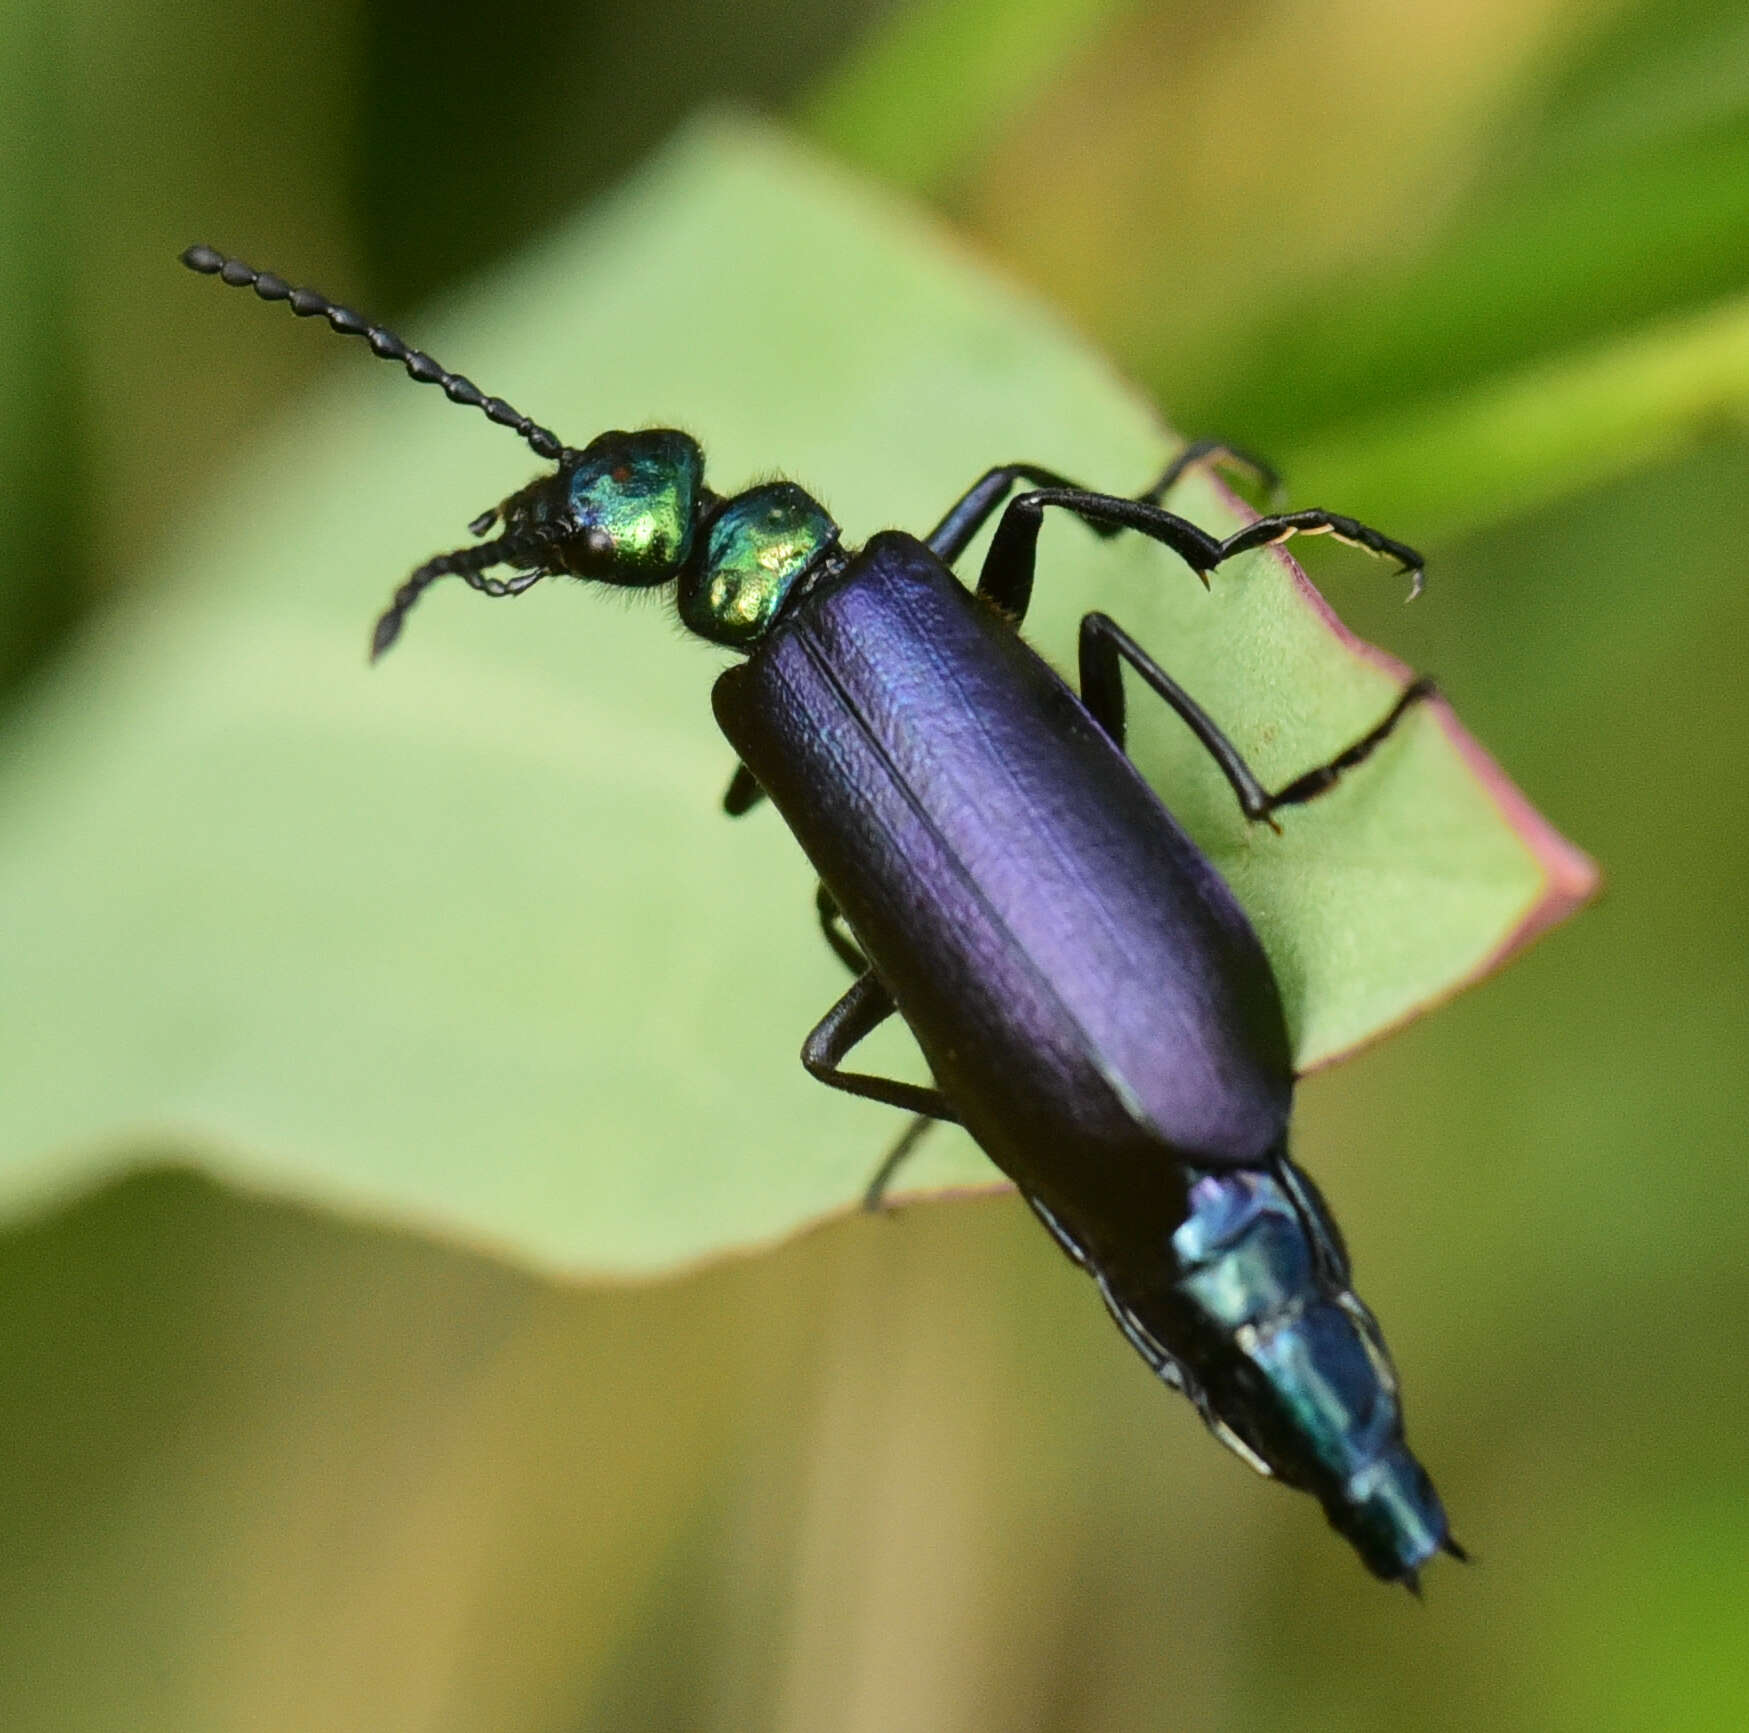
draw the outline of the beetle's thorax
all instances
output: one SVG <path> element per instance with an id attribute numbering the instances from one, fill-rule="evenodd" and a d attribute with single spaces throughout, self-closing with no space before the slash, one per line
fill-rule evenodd
<path id="1" fill-rule="evenodd" d="M 701 637 L 737 648 L 750 648 L 770 632 L 804 578 L 837 551 L 838 527 L 813 497 L 791 482 L 778 481 L 759 485 L 721 503 L 702 530 L 700 543 L 681 577 L 677 603 L 682 622 Z"/>

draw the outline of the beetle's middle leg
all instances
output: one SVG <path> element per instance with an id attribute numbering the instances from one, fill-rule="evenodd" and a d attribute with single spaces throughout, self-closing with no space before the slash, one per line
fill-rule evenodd
<path id="1" fill-rule="evenodd" d="M 1115 622 L 1100 612 L 1083 617 L 1078 643 L 1082 697 L 1093 717 L 1120 748 L 1125 741 L 1125 708 L 1120 665 L 1125 661 L 1184 720 L 1230 782 L 1247 819 L 1279 829 L 1272 816 L 1275 809 L 1312 800 L 1332 788 L 1344 772 L 1363 762 L 1394 730 L 1410 708 L 1436 694 L 1435 682 L 1424 676 L 1409 683 L 1379 723 L 1330 760 L 1271 793 L 1262 784 L 1238 750 L 1200 706 Z"/>
<path id="2" fill-rule="evenodd" d="M 1319 796 L 1335 785 L 1343 773 L 1361 763 L 1392 734 L 1402 719 L 1414 706 L 1438 695 L 1436 683 L 1430 677 L 1420 676 L 1404 688 L 1389 711 L 1373 728 L 1327 762 L 1303 774 L 1271 796 L 1271 808 L 1303 803 Z"/>
<path id="3" fill-rule="evenodd" d="M 764 799 L 764 792 L 745 764 L 738 762 L 720 803 L 729 817 L 740 817 Z"/>
<path id="4" fill-rule="evenodd" d="M 1109 616 L 1094 611 L 1082 619 L 1079 636 L 1079 668 L 1082 697 L 1093 717 L 1120 749 L 1126 744 L 1126 710 L 1120 663 L 1126 660 L 1150 687 L 1184 720 L 1227 778 L 1247 819 L 1271 823 L 1272 798 L 1235 746 L 1200 706 Z"/>
<path id="5" fill-rule="evenodd" d="M 818 884 L 816 895 L 816 910 L 822 934 L 831 950 L 854 977 L 869 973 L 870 963 L 844 919 L 835 899 L 823 881 Z"/>

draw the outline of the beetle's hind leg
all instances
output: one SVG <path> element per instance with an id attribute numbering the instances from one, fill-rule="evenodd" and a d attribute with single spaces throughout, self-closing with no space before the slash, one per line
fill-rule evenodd
<path id="1" fill-rule="evenodd" d="M 939 1118 L 931 1113 L 917 1112 L 878 1165 L 865 1191 L 862 1208 L 871 1212 L 880 1210 L 885 1192 L 894 1176 Z M 869 970 L 868 961 L 844 920 L 836 900 L 822 881 L 816 892 L 816 908 L 822 933 L 828 945 L 854 976 L 865 977 Z"/>
<path id="2" fill-rule="evenodd" d="M 957 1114 L 940 1090 L 860 1073 L 843 1072 L 839 1067 L 855 1046 L 897 1010 L 889 992 L 871 972 L 861 975 L 809 1034 L 802 1051 L 802 1064 L 818 1080 L 841 1091 L 935 1119 L 958 1123 Z"/>
<path id="3" fill-rule="evenodd" d="M 1247 819 L 1279 829 L 1272 815 L 1280 807 L 1304 803 L 1330 790 L 1345 772 L 1362 763 L 1393 731 L 1412 708 L 1438 691 L 1432 679 L 1422 676 L 1407 686 L 1378 724 L 1330 760 L 1271 793 L 1267 790 L 1231 741 L 1191 697 L 1118 624 L 1102 613 L 1089 613 L 1080 624 L 1079 665 L 1083 700 L 1093 717 L 1118 746 L 1124 746 L 1126 727 L 1121 665 L 1125 661 L 1187 724 L 1227 778 Z"/>
<path id="4" fill-rule="evenodd" d="M 850 1094 L 900 1108 L 926 1124 L 937 1120 L 958 1123 L 958 1114 L 939 1089 L 839 1069 L 853 1048 L 896 1010 L 889 992 L 872 973 L 863 973 L 809 1035 L 801 1053 L 803 1066 L 819 1081 Z M 913 1123 L 878 1168 L 865 1195 L 864 1208 L 878 1208 L 881 1195 L 900 1163 L 913 1151 L 923 1132 Z"/>

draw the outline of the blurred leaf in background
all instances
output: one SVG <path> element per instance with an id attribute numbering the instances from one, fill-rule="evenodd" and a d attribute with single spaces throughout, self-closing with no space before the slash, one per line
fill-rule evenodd
<path id="1" fill-rule="evenodd" d="M 1393 522 L 1410 538 L 1450 534 L 1613 474 L 1745 413 L 1743 259 L 1749 255 L 1749 19 L 1715 0 L 1652 0 L 1642 6 L 1476 0 L 1438 8 L 1261 0 L 1241 6 L 1118 7 L 1049 81 L 1027 81 L 952 161 L 906 159 L 885 140 L 932 132 L 925 117 L 952 102 L 959 66 L 944 53 L 888 64 L 881 37 L 814 97 L 812 122 L 845 151 L 941 197 L 965 223 L 1111 345 L 1190 428 L 1211 427 L 1279 456 L 1291 481 Z M 1691 375 L 1624 378 L 1626 358 L 1693 330 L 1698 319 L 1718 333 Z M 980 0 L 910 14 L 940 48 L 958 20 L 986 13 Z M 1500 439 L 1500 396 L 1521 381 L 1542 412 Z M 996 66 L 1026 56 L 991 26 L 983 50 Z M 1602 394 L 1586 384 L 1622 354 Z M 1436 445 L 1420 472 L 1405 455 Z"/>
<path id="2" fill-rule="evenodd" d="M 0 686 L 6 683 L 26 657 L 33 642 L 52 633 L 73 589 L 68 569 L 56 569 L 57 542 L 52 527 L 70 507 L 74 489 L 67 485 L 78 468 L 74 452 L 51 438 L 58 418 L 54 394 L 67 375 L 68 330 L 46 262 L 55 252 L 54 164 L 44 159 L 58 128 L 54 72 L 60 44 L 45 8 L 15 21 L 0 68 L 0 272 L 0 495 L 10 504 L 5 523 L 9 554 L 0 577 Z"/>
<path id="3" fill-rule="evenodd" d="M 393 313 L 505 252 L 633 161 L 701 99 L 755 88 L 842 154 L 920 195 L 1094 333 L 1184 427 L 1257 443 L 1286 467 L 1295 496 L 1436 537 L 1433 591 L 1412 611 L 1321 564 L 1358 629 L 1439 674 L 1483 739 L 1610 872 L 1610 898 L 1482 992 L 1303 1092 L 1298 1149 L 1331 1194 L 1404 1371 L 1412 1433 L 1482 1563 L 1442 1574 L 1419 1612 L 1370 1585 L 1304 1507 L 1229 1463 L 1114 1341 L 1078 1279 L 1006 1201 L 844 1224 L 756 1261 L 642 1291 L 563 1291 L 455 1252 L 248 1201 L 174 1174 L 136 1179 L 9 1235 L 0 1262 L 0 1723 L 31 1728 L 1343 1728 L 1721 1728 L 1745 1719 L 1744 1387 L 1728 1331 L 1745 1309 L 1745 957 L 1741 502 L 1749 491 L 1739 334 L 1749 101 L 1740 9 L 1729 5 L 1255 4 L 781 7 L 751 15 L 502 5 L 492 17 L 337 4 L 285 17 L 146 5 L 67 10 L 21 0 L 0 20 L 7 369 L 5 653 L 33 675 L 32 714 L 57 700 L 56 636 L 93 596 L 172 574 L 146 552 L 223 528 L 215 471 L 300 380 L 362 362 L 338 345 L 275 339 L 215 293 L 183 293 L 168 256 L 204 234 Z M 433 407 L 431 442 L 470 438 Z"/>

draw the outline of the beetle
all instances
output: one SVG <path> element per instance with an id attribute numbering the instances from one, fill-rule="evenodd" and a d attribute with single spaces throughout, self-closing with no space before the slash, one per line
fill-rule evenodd
<path id="1" fill-rule="evenodd" d="M 1396 1375 L 1375 1320 L 1354 1293 L 1344 1241 L 1317 1189 L 1287 1151 L 1294 1073 L 1280 993 L 1261 944 L 1236 899 L 1125 754 L 1125 665 L 1188 725 L 1227 779 L 1246 819 L 1280 830 L 1277 813 L 1318 797 L 1371 756 L 1435 686 L 1414 679 L 1374 727 L 1324 763 L 1271 792 L 1207 713 L 1114 619 L 1095 611 L 1081 620 L 1077 693 L 1022 638 L 1045 512 L 1066 511 L 1103 536 L 1133 531 L 1165 545 L 1203 581 L 1235 555 L 1303 533 L 1326 533 L 1397 562 L 1418 590 L 1423 562 L 1413 550 L 1354 520 L 1316 509 L 1263 516 L 1222 540 L 1159 503 L 1193 463 L 1260 464 L 1212 441 L 1187 445 L 1141 495 L 1102 494 L 1028 461 L 991 467 L 922 539 L 891 529 L 852 550 L 820 502 L 781 479 L 722 496 L 707 487 L 700 445 L 673 428 L 605 432 L 578 449 L 352 310 L 203 246 L 183 253 L 186 266 L 328 324 L 516 433 L 552 468 L 471 522 L 475 543 L 431 558 L 401 584 L 374 628 L 372 659 L 390 649 L 421 594 L 446 576 L 498 598 L 562 575 L 634 589 L 673 584 L 679 619 L 695 635 L 744 654 L 714 684 L 715 719 L 739 758 L 722 804 L 735 817 L 769 798 L 818 872 L 822 934 L 854 979 L 805 1040 L 801 1063 L 820 1082 L 914 1116 L 868 1189 L 871 1206 L 930 1123 L 960 1123 L 1008 1177 L 1156 1375 L 1188 1397 L 1213 1433 L 1257 1471 L 1309 1492 L 1375 1576 L 1417 1588 L 1420 1568 L 1439 1550 L 1464 1559 L 1430 1479 L 1406 1445 Z M 857 1044 L 895 1013 L 910 1027 L 934 1077 L 929 1087 L 844 1068 Z M 1000 511 L 974 590 L 951 567 Z"/>

